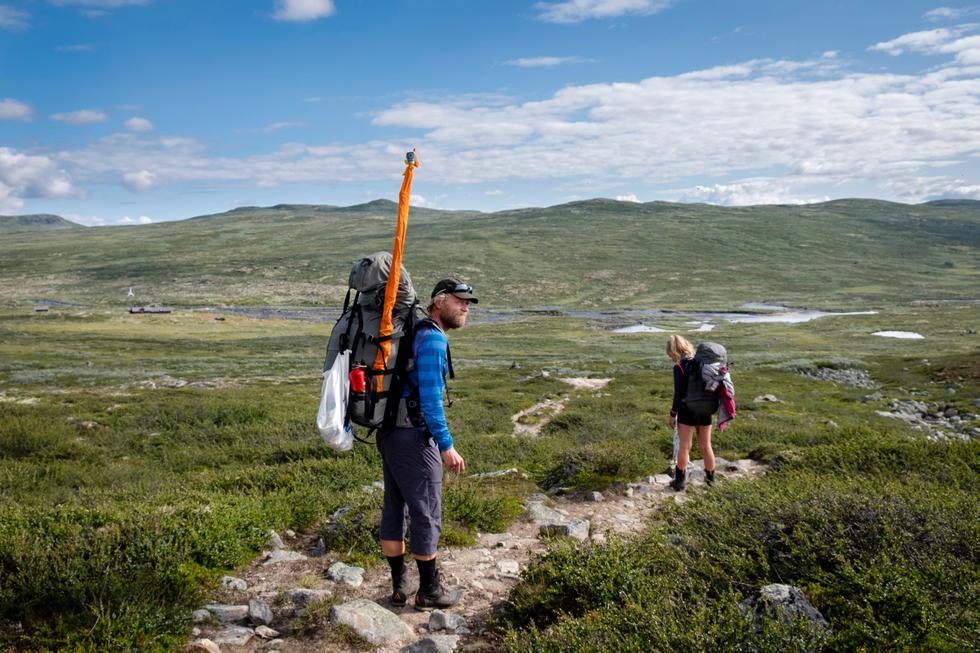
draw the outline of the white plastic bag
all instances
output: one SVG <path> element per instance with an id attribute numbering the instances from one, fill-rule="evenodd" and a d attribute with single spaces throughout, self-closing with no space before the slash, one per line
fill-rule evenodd
<path id="1" fill-rule="evenodd" d="M 324 372 L 320 404 L 317 416 L 317 428 L 326 445 L 339 452 L 349 451 L 353 445 L 353 430 L 347 418 L 347 406 L 349 394 L 349 380 L 348 373 L 350 350 L 338 353 L 331 368 Z"/>

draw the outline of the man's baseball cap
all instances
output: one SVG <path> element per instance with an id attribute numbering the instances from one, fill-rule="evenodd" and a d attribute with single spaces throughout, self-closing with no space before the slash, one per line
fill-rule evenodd
<path id="1" fill-rule="evenodd" d="M 475 294 L 472 286 L 455 278 L 449 278 L 441 279 L 435 286 L 430 297 L 434 298 L 441 294 L 447 293 L 452 294 L 461 299 L 466 299 L 475 304 L 479 301 Z"/>

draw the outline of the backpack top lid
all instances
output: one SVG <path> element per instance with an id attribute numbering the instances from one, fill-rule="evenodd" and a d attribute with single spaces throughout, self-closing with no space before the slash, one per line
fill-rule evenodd
<path id="1" fill-rule="evenodd" d="M 698 361 L 704 364 L 711 364 L 720 363 L 723 365 L 727 365 L 727 352 L 724 346 L 714 342 L 706 341 L 698 345 L 695 353 L 694 360 Z"/>
<path id="2" fill-rule="evenodd" d="M 375 299 L 371 297 L 363 297 L 363 295 L 379 294 L 383 297 L 391 267 L 392 259 L 391 253 L 382 251 L 362 258 L 354 264 L 351 270 L 349 280 L 349 286 L 363 294 L 360 303 L 374 303 Z M 416 301 L 417 297 L 411 278 L 405 267 L 401 265 L 401 270 L 395 308 L 402 308 L 410 306 Z"/>

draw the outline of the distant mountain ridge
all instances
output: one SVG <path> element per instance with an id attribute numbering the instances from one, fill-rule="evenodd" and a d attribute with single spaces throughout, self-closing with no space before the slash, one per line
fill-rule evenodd
<path id="1" fill-rule="evenodd" d="M 0 216 L 0 233 L 7 232 L 34 231 L 57 230 L 81 228 L 83 225 L 75 223 L 53 214 L 31 214 L 25 215 Z"/>
<path id="2" fill-rule="evenodd" d="M 950 206 L 849 199 L 806 205 L 727 206 L 590 199 L 542 208 L 521 208 L 488 213 L 412 207 L 404 260 L 416 286 L 422 288 L 452 273 L 480 287 L 481 306 L 682 307 L 730 309 L 748 301 L 816 308 L 875 308 L 887 303 L 917 300 L 975 300 L 980 282 L 980 203 Z M 127 289 L 133 286 L 146 300 L 177 307 L 198 305 L 331 306 L 342 303 L 352 262 L 367 254 L 392 248 L 397 206 L 386 199 L 348 207 L 284 204 L 267 207 L 244 207 L 209 216 L 123 228 L 58 229 L 8 232 L 0 239 L 0 303 L 42 298 L 79 303 L 112 304 L 125 302 Z"/>

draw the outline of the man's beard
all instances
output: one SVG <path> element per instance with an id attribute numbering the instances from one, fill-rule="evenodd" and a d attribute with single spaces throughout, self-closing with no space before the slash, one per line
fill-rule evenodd
<path id="1" fill-rule="evenodd" d="M 443 310 L 440 317 L 444 327 L 448 330 L 461 328 L 465 323 L 466 315 L 459 312 L 452 312 L 448 310 Z"/>

